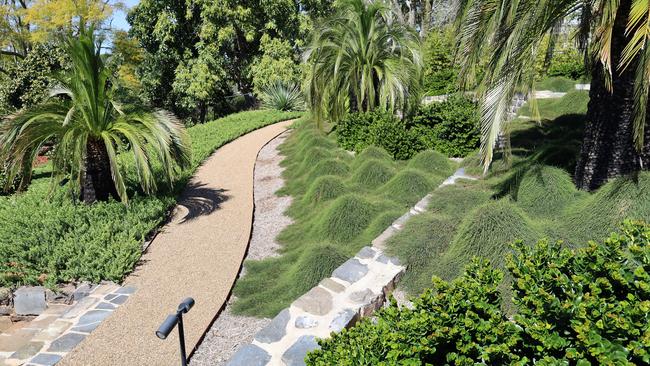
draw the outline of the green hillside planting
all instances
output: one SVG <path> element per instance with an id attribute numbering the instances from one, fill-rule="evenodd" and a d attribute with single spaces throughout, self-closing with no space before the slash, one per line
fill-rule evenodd
<path id="1" fill-rule="evenodd" d="M 234 292 L 238 299 L 233 306 L 237 313 L 259 316 L 273 316 L 322 279 L 329 276 L 334 269 L 352 256 L 362 247 L 367 245 L 415 203 L 453 173 L 455 167 L 446 158 L 440 159 L 438 153 L 420 153 L 417 163 L 394 161 L 385 150 L 372 146 L 368 147 L 355 156 L 336 146 L 334 141 L 319 131 L 305 118 L 279 149 L 286 157 L 281 164 L 284 168 L 285 187 L 280 192 L 293 197 L 293 202 L 287 213 L 295 222 L 281 232 L 277 239 L 282 246 L 279 257 L 247 262 L 247 274 L 237 281 Z"/>

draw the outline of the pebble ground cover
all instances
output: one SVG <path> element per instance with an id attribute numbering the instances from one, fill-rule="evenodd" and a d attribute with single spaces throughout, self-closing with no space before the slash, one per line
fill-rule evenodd
<path id="1" fill-rule="evenodd" d="M 293 202 L 287 213 L 295 221 L 279 235 L 278 240 L 282 246 L 280 256 L 246 263 L 247 274 L 238 280 L 234 292 L 237 300 L 234 304 L 234 312 L 257 316 L 273 316 L 324 278 L 329 276 L 333 270 L 369 243 L 415 203 L 437 186 L 454 171 L 454 164 L 443 155 L 433 151 L 424 151 L 407 161 L 394 161 L 385 150 L 374 147 L 368 147 L 356 156 L 338 147 L 334 139 L 315 128 L 311 120 L 304 118 L 280 149 L 286 157 L 282 164 L 286 168 L 284 172 L 285 186 L 280 193 L 292 196 Z"/>
<path id="2" fill-rule="evenodd" d="M 582 245 L 593 239 L 607 237 L 625 218 L 646 220 L 650 218 L 650 172 L 642 172 L 638 176 L 615 179 L 593 193 L 576 190 L 571 177 L 579 149 L 585 114 L 575 114 L 575 110 L 585 112 L 588 99 L 586 92 L 571 92 L 559 100 L 539 101 L 542 121 L 515 120 L 512 125 L 512 164 L 509 170 L 501 157 L 496 160 L 490 174 L 483 180 L 461 182 L 455 185 L 438 189 L 434 192 L 428 211 L 406 223 L 404 230 L 388 241 L 389 252 L 399 257 L 410 266 L 401 284 L 410 293 L 414 295 L 431 286 L 431 276 L 436 275 L 448 280 L 458 277 L 474 255 L 487 258 L 499 266 L 503 266 L 505 255 L 511 251 L 510 243 L 518 239 L 531 245 L 543 238 L 553 241 L 561 240 L 568 246 Z M 479 158 L 475 156 L 463 162 L 470 173 L 480 175 Z"/>
<path id="3" fill-rule="evenodd" d="M 66 189 L 57 185 L 51 186 L 47 167 L 39 169 L 35 172 L 34 180 L 27 192 L 8 196 L 0 197 L 0 286 L 12 286 L 43 283 L 48 285 L 75 280 L 87 280 L 95 282 L 102 280 L 120 281 L 126 273 L 130 272 L 140 257 L 144 238 L 165 221 L 169 210 L 174 204 L 177 193 L 181 191 L 198 166 L 219 147 L 250 131 L 280 121 L 298 117 L 302 113 L 262 110 L 238 113 L 201 125 L 188 128 L 192 143 L 192 167 L 180 173 L 180 181 L 155 196 L 145 196 L 132 189 L 132 198 L 127 206 L 115 201 L 90 205 L 73 202 Z M 129 159 L 124 153 L 122 158 Z"/>

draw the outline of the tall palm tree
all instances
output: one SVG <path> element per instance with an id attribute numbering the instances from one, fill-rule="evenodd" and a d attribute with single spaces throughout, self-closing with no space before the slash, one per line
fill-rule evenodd
<path id="1" fill-rule="evenodd" d="M 611 178 L 645 169 L 650 162 L 650 130 L 646 110 L 650 86 L 650 5 L 647 0 L 462 0 L 459 8 L 460 30 L 460 56 L 466 75 L 471 66 L 477 64 L 482 55 L 489 54 L 489 62 L 483 82 L 485 89 L 482 105 L 482 137 L 481 151 L 486 172 L 492 159 L 495 143 L 505 121 L 507 108 L 513 95 L 519 87 L 533 87 L 534 61 L 538 54 L 545 51 L 541 45 L 545 36 L 556 37 L 557 33 L 552 30 L 570 16 L 578 19 L 577 45 L 584 53 L 592 78 L 584 140 L 574 175 L 575 184 L 581 189 L 594 190 Z"/>
<path id="2" fill-rule="evenodd" d="M 173 115 L 163 111 L 152 112 L 128 112 L 113 99 L 110 80 L 111 72 L 105 65 L 92 30 L 80 30 L 80 36 L 68 39 L 66 45 L 71 64 L 69 71 L 56 77 L 61 86 L 52 91 L 50 99 L 45 103 L 4 118 L 0 125 L 0 162 L 6 162 L 10 182 L 25 166 L 29 167 L 43 145 L 49 142 L 55 142 L 53 157 L 53 176 L 59 178 L 70 177 L 73 190 L 87 203 L 108 200 L 111 196 L 124 202 L 128 200 L 124 174 L 123 158 L 117 155 L 122 151 L 130 151 L 133 157 L 133 165 L 138 175 L 142 189 L 149 194 L 157 188 L 152 161 L 158 160 L 166 177 L 171 182 L 178 168 L 189 164 L 189 143 L 187 134 L 183 127 Z"/>
<path id="3" fill-rule="evenodd" d="M 386 110 L 407 112 L 410 105 L 415 101 L 419 104 L 418 96 L 422 62 L 419 37 L 414 30 L 394 20 L 388 5 L 380 0 L 372 2 L 361 0 L 344 0 L 337 4 L 337 11 L 315 28 L 313 40 L 306 53 L 307 62 L 311 65 L 308 92 L 310 105 L 318 121 L 326 118 L 335 123 L 348 111 L 368 111 L 378 107 Z"/>

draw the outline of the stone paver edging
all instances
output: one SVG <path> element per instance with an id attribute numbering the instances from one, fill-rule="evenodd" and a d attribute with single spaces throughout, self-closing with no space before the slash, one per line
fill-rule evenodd
<path id="1" fill-rule="evenodd" d="M 0 358 L 5 360 L 0 364 L 9 365 L 28 365 L 49 366 L 57 363 L 78 344 L 86 338 L 105 319 L 117 308 L 124 303 L 136 289 L 132 287 L 124 287 L 111 283 L 105 283 L 91 288 L 87 295 L 71 305 L 52 305 L 40 315 L 14 332 L 0 335 Z"/>

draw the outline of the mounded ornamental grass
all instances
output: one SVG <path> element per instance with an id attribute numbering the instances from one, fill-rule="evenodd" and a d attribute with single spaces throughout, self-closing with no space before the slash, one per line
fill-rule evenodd
<path id="1" fill-rule="evenodd" d="M 575 90 L 575 86 L 578 82 L 569 78 L 560 76 L 554 77 L 549 77 L 535 83 L 535 90 L 548 90 L 556 92 L 567 92 Z"/>
<path id="2" fill-rule="evenodd" d="M 166 220 L 168 210 L 174 205 L 176 193 L 181 191 L 188 179 L 205 158 L 221 146 L 250 131 L 280 121 L 298 117 L 301 113 L 270 111 L 242 112 L 201 125 L 190 127 L 188 131 L 192 139 L 192 168 L 182 172 L 180 180 L 174 187 L 155 196 L 145 196 L 135 193 L 127 206 L 115 201 L 85 205 L 73 202 L 65 187 L 57 187 L 51 192 L 49 173 L 37 170 L 28 192 L 0 197 L 0 286 L 32 285 L 42 283 L 50 286 L 60 282 L 79 280 L 99 281 L 104 280 L 120 281 L 135 266 L 141 255 L 143 239 Z"/>
<path id="3" fill-rule="evenodd" d="M 427 212 L 407 223 L 402 231 L 388 241 L 388 251 L 402 259 L 410 267 L 401 284 L 410 294 L 416 294 L 429 287 L 432 274 L 449 280 L 456 277 L 473 256 L 483 256 L 499 266 L 510 249 L 510 243 L 517 239 L 533 245 L 538 239 L 562 240 L 566 246 L 574 247 L 594 238 L 605 237 L 626 218 L 647 220 L 650 216 L 650 172 L 641 172 L 637 176 L 614 179 L 593 193 L 578 191 L 573 184 L 571 175 L 580 146 L 584 116 L 574 112 L 586 110 L 587 92 L 570 92 L 564 98 L 540 104 L 543 121 L 516 120 L 511 124 L 512 162 L 508 167 L 499 154 L 487 176 L 479 181 L 462 181 L 453 186 L 435 189 Z M 469 174 L 481 175 L 480 158 L 475 154 L 465 159 L 463 164 Z M 569 113 L 552 120 L 559 113 Z"/>
<path id="4" fill-rule="evenodd" d="M 280 193 L 293 196 L 293 202 L 287 213 L 295 222 L 281 232 L 277 239 L 281 245 L 280 256 L 246 263 L 247 274 L 236 282 L 234 293 L 238 300 L 234 304 L 235 312 L 248 315 L 272 317 L 324 278 L 329 277 L 334 269 L 367 245 L 415 203 L 453 173 L 455 167 L 446 159 L 438 160 L 436 154 L 423 154 L 419 163 L 412 165 L 407 161 L 394 161 L 388 153 L 382 149 L 371 146 L 355 156 L 336 146 L 332 138 L 317 130 L 308 118 L 303 120 L 292 134 L 278 149 L 287 157 L 283 160 L 285 186 Z"/>

